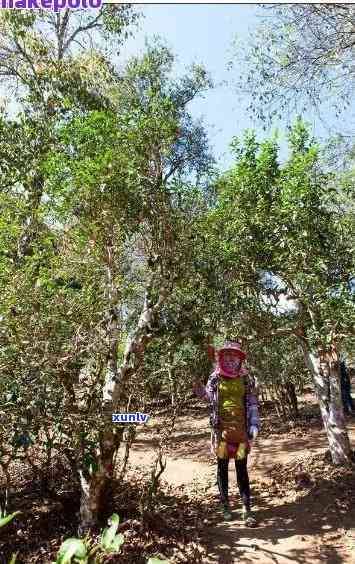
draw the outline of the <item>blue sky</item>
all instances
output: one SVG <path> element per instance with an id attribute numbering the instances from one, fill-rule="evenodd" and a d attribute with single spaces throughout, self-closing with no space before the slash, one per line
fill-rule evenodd
<path id="1" fill-rule="evenodd" d="M 177 56 L 176 72 L 183 73 L 185 67 L 194 62 L 203 63 L 211 74 L 216 86 L 204 99 L 199 99 L 191 104 L 190 109 L 196 117 L 202 116 L 207 126 L 210 139 L 220 166 L 224 168 L 230 164 L 232 159 L 228 146 L 233 136 L 241 134 L 245 128 L 254 127 L 260 131 L 260 136 L 266 136 L 259 125 L 251 120 L 246 111 L 248 98 L 238 99 L 233 87 L 233 82 L 236 78 L 235 73 L 227 71 L 227 64 L 233 55 L 232 40 L 236 35 L 242 41 L 246 41 L 260 23 L 261 7 L 256 4 L 152 4 L 136 6 L 145 14 L 139 25 L 139 30 L 124 46 L 121 53 L 123 60 L 130 55 L 143 51 L 145 38 L 160 35 Z M 306 117 L 317 136 L 328 136 L 333 126 L 333 131 L 341 129 L 341 119 L 336 122 L 327 108 L 323 108 L 321 114 L 326 127 L 312 110 Z M 282 145 L 285 150 L 284 141 Z"/>
<path id="2" fill-rule="evenodd" d="M 202 5 L 186 4 L 140 6 L 144 16 L 134 37 L 126 43 L 121 54 L 124 58 L 143 50 L 145 37 L 151 37 L 155 34 L 160 35 L 177 56 L 176 73 L 183 73 L 185 68 L 194 62 L 203 63 L 211 75 L 216 86 L 203 99 L 199 98 L 189 106 L 195 117 L 203 116 L 208 129 L 210 140 L 221 165 L 230 161 L 228 146 L 233 136 L 252 126 L 252 122 L 242 108 L 230 84 L 221 84 L 232 79 L 231 73 L 227 71 L 227 63 L 232 54 L 231 48 L 233 37 L 237 34 L 246 39 L 249 32 L 256 24 L 257 5 Z"/>
<path id="3" fill-rule="evenodd" d="M 238 136 L 246 129 L 252 127 L 259 131 L 260 138 L 271 133 L 271 131 L 264 132 L 259 124 L 252 121 L 246 110 L 248 103 L 248 96 L 241 99 L 237 97 L 233 83 L 236 78 L 236 72 L 227 70 L 227 62 L 233 58 L 232 41 L 236 37 L 244 43 L 253 35 L 260 22 L 263 11 L 260 4 L 153 4 L 141 5 L 137 4 L 136 8 L 142 12 L 144 17 L 140 20 L 138 29 L 133 36 L 123 45 L 118 61 L 123 64 L 130 56 L 143 52 L 146 38 L 151 38 L 155 35 L 159 35 L 178 57 L 174 73 L 183 74 L 185 69 L 194 62 L 203 63 L 209 72 L 216 86 L 202 98 L 196 99 L 189 107 L 195 117 L 203 117 L 214 153 L 221 168 L 226 168 L 232 161 L 229 144 L 234 136 Z M 310 122 L 314 135 L 326 137 L 340 130 L 354 120 L 355 100 L 350 114 L 342 115 L 337 121 L 326 107 L 321 108 L 322 122 L 313 110 L 305 118 Z M 286 155 L 286 142 L 281 138 L 281 158 Z M 274 124 L 279 126 L 280 132 L 285 130 L 279 124 Z M 4 92 L 0 85 L 0 95 Z"/>

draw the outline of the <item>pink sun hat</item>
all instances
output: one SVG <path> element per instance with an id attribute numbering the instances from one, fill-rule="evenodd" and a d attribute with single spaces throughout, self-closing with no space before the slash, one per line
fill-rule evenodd
<path id="1" fill-rule="evenodd" d="M 235 351 L 240 357 L 243 360 L 247 357 L 245 352 L 241 350 L 241 345 L 239 342 L 235 341 L 225 341 L 224 345 L 220 348 L 218 352 L 227 351 Z"/>
<path id="2" fill-rule="evenodd" d="M 224 358 L 224 352 L 234 352 L 240 359 L 242 364 L 246 357 L 246 352 L 242 351 L 240 343 L 235 341 L 225 341 L 224 345 L 219 349 L 217 354 L 218 358 L 218 367 L 220 374 L 226 377 L 235 377 L 240 375 L 244 375 L 248 372 L 245 368 L 241 366 L 237 373 L 225 365 Z"/>

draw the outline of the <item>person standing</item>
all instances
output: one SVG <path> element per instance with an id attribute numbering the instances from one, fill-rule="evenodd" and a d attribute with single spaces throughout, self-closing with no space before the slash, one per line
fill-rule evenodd
<path id="1" fill-rule="evenodd" d="M 340 361 L 340 373 L 341 393 L 343 408 L 345 414 L 350 414 L 355 415 L 355 408 L 353 400 L 351 394 L 351 382 L 349 372 L 346 366 L 344 361 Z"/>
<path id="2" fill-rule="evenodd" d="M 210 376 L 206 385 L 196 382 L 193 389 L 198 396 L 209 401 L 210 405 L 211 443 L 211 451 L 217 458 L 217 480 L 224 518 L 229 521 L 232 517 L 229 503 L 228 488 L 228 472 L 229 460 L 233 458 L 235 465 L 237 482 L 243 506 L 242 513 L 242 519 L 247 526 L 256 526 L 256 520 L 251 510 L 251 499 L 249 478 L 247 466 L 248 455 L 251 448 L 251 441 L 257 437 L 260 426 L 256 388 L 256 382 L 243 365 L 246 355 L 241 349 L 240 343 L 233 341 L 226 341 L 216 356 L 217 360 L 216 367 Z"/>

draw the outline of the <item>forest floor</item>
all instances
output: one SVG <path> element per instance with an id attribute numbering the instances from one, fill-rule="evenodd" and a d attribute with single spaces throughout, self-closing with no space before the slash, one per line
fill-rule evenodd
<path id="1" fill-rule="evenodd" d="M 110 505 L 101 526 L 114 511 L 120 514 L 125 541 L 121 555 L 104 557 L 104 563 L 145 564 L 151 554 L 168 558 L 171 563 L 270 564 L 316 564 L 325 562 L 331 564 L 355 564 L 355 470 L 332 467 L 317 407 L 310 395 L 303 399 L 298 422 L 284 421 L 271 411 L 261 408 L 262 430 L 253 447 L 248 463 L 255 514 L 258 520 L 258 528 L 245 528 L 240 519 L 240 504 L 234 469 L 231 463 L 229 477 L 233 521 L 223 522 L 219 508 L 215 461 L 208 450 L 210 434 L 207 407 L 195 399 L 178 416 L 167 454 L 167 463 L 154 509 L 146 513 L 143 525 L 138 508 L 140 496 L 148 485 L 149 469 L 154 461 L 157 438 L 171 417 L 171 408 L 163 409 L 142 428 L 132 449 L 127 475 L 124 480 L 118 479 L 112 483 Z M 16 521 L 0 531 L 0 564 L 8 564 L 11 553 L 18 551 L 18 564 L 52 563 L 63 539 L 77 534 L 79 493 L 70 481 L 70 472 L 63 466 L 55 465 L 54 495 L 45 493 L 38 478 L 16 462 L 11 470 L 16 487 L 10 497 L 10 509 L 23 511 Z M 346 417 L 351 442 L 355 445 L 355 417 Z"/>
<path id="2" fill-rule="evenodd" d="M 261 434 L 256 441 L 249 457 L 248 465 L 253 497 L 253 508 L 259 523 L 258 528 L 245 528 L 240 519 L 241 507 L 237 490 L 234 465 L 230 462 L 229 479 L 233 520 L 224 523 L 218 511 L 218 491 L 216 483 L 216 464 L 209 451 L 209 433 L 208 417 L 203 409 L 180 417 L 170 448 L 170 455 L 164 475 L 166 482 L 193 492 L 210 500 L 215 516 L 210 517 L 199 538 L 208 549 L 201 562 L 222 564 L 237 563 L 284 564 L 355 563 L 355 472 L 335 469 L 330 463 L 327 441 L 320 419 L 317 408 L 310 394 L 303 403 L 300 420 L 296 422 L 282 422 L 276 415 L 264 414 Z M 152 461 L 152 443 L 149 432 L 145 432 L 133 447 L 130 461 L 139 467 Z M 355 444 L 355 418 L 347 416 L 347 425 L 351 441 Z"/>

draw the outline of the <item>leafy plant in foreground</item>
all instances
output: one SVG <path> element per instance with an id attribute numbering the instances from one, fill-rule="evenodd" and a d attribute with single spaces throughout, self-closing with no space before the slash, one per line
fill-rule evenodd
<path id="1" fill-rule="evenodd" d="M 116 534 L 119 524 L 119 515 L 113 514 L 108 522 L 109 526 L 104 529 L 102 533 L 98 544 L 94 545 L 87 534 L 84 539 L 72 538 L 66 539 L 62 544 L 59 550 L 55 564 L 69 564 L 73 563 L 92 564 L 96 564 L 101 561 L 102 555 L 97 555 L 97 551 L 101 551 L 105 554 L 118 553 L 124 541 L 124 536 L 121 534 Z M 168 564 L 168 560 L 161 560 L 158 558 L 153 557 L 148 560 L 147 564 Z"/>

